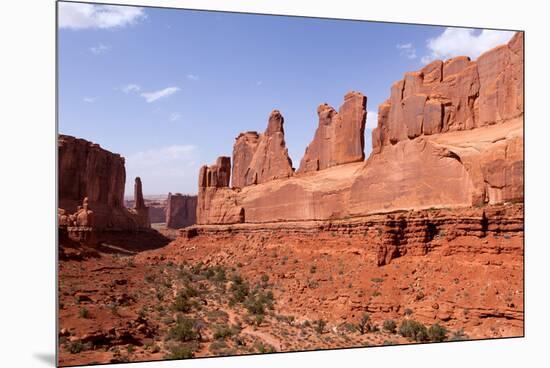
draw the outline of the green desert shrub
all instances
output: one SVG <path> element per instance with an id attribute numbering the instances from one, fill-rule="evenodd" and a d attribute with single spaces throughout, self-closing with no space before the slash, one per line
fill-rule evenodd
<path id="1" fill-rule="evenodd" d="M 190 341 L 197 339 L 199 335 L 195 327 L 195 324 L 193 320 L 180 315 L 177 318 L 175 326 L 169 329 L 168 334 L 168 338 L 174 340 L 183 342 Z"/>
<path id="2" fill-rule="evenodd" d="M 426 327 L 421 323 L 417 321 L 410 319 L 405 319 L 402 323 L 399 329 L 399 333 L 403 336 L 415 341 L 420 342 L 427 341 L 429 337 L 428 336 L 428 331 Z"/>
<path id="3" fill-rule="evenodd" d="M 436 323 L 431 326 L 428 330 L 428 336 L 431 341 L 436 342 L 441 342 L 445 340 L 446 340 L 448 332 L 446 328 Z"/>
<path id="4" fill-rule="evenodd" d="M 313 322 L 314 328 L 314 329 L 318 334 L 322 334 L 324 333 L 327 322 L 325 320 L 321 319 L 320 319 Z"/>
<path id="5" fill-rule="evenodd" d="M 357 330 L 361 333 L 359 334 L 364 334 L 369 331 L 370 331 L 371 327 L 370 322 L 370 317 L 368 313 L 364 313 L 361 318 L 357 324 Z"/>
<path id="6" fill-rule="evenodd" d="M 170 353 L 165 357 L 168 359 L 187 359 L 192 358 L 194 357 L 194 353 L 192 349 L 190 347 L 182 345 L 174 345 L 170 347 Z"/>
<path id="7" fill-rule="evenodd" d="M 74 341 L 69 344 L 68 349 L 71 354 L 76 354 L 81 352 L 84 348 L 84 346 L 81 341 Z"/>
<path id="8" fill-rule="evenodd" d="M 393 333 L 397 332 L 396 331 L 397 326 L 395 322 L 395 321 L 391 320 L 385 320 L 383 324 L 383 329 L 388 332 Z"/>

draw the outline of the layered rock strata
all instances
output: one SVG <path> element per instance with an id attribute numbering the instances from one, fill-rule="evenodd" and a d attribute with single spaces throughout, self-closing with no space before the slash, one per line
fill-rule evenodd
<path id="1" fill-rule="evenodd" d="M 523 116 L 523 33 L 519 32 L 506 45 L 502 45 L 486 52 L 473 61 L 463 56 L 444 61 L 436 60 L 415 72 L 406 73 L 403 79 L 392 85 L 390 98 L 379 107 L 378 118 L 378 127 L 372 132 L 373 151 L 378 154 L 383 147 L 425 135 L 473 129 L 503 122 Z"/>
<path id="2" fill-rule="evenodd" d="M 395 212 L 386 214 L 374 214 L 351 219 L 274 222 L 262 224 L 247 223 L 224 225 L 198 225 L 179 230 L 186 239 L 198 236 L 213 237 L 231 237 L 240 235 L 260 235 L 281 237 L 290 236 L 322 236 L 326 234 L 341 237 L 349 237 L 363 242 L 366 251 L 376 254 L 376 262 L 379 266 L 387 264 L 393 259 L 406 255 L 425 255 L 433 251 L 443 252 L 445 255 L 487 253 L 497 254 L 506 253 L 519 258 L 522 254 L 523 244 L 523 204 L 449 209 L 431 209 Z"/>

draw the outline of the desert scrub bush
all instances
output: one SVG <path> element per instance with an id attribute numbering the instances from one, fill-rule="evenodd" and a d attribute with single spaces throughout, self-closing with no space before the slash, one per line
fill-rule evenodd
<path id="1" fill-rule="evenodd" d="M 383 329 L 388 332 L 393 333 L 397 332 L 396 331 L 397 326 L 395 322 L 396 321 L 389 319 L 391 320 L 385 320 L 383 323 Z"/>
<path id="2" fill-rule="evenodd" d="M 417 321 L 410 319 L 405 319 L 401 324 L 400 329 L 399 327 L 399 332 L 402 336 L 418 342 L 428 341 L 428 331 L 426 327 L 421 323 Z"/>
<path id="3" fill-rule="evenodd" d="M 322 319 L 319 319 L 313 322 L 315 332 L 319 333 L 317 334 L 322 334 L 324 333 L 327 322 L 326 321 Z"/>
<path id="4" fill-rule="evenodd" d="M 193 358 L 194 356 L 194 352 L 190 347 L 183 345 L 172 345 L 170 348 L 170 352 L 166 357 L 166 359 L 186 359 Z"/>
<path id="5" fill-rule="evenodd" d="M 221 310 L 214 310 L 206 312 L 206 318 L 210 321 L 220 321 L 227 322 L 229 318 L 229 316 L 225 311 Z"/>
<path id="6" fill-rule="evenodd" d="M 81 352 L 84 348 L 84 346 L 81 341 L 73 341 L 75 342 L 71 342 L 68 346 L 68 349 L 71 354 L 77 354 Z"/>
<path id="7" fill-rule="evenodd" d="M 209 346 L 209 351 L 214 354 L 217 355 L 224 352 L 222 351 L 227 348 L 228 348 L 228 346 L 225 341 L 221 340 L 215 340 L 217 341 L 213 341 Z"/>
<path id="8" fill-rule="evenodd" d="M 382 278 L 378 278 L 378 277 L 376 278 L 372 278 L 371 281 L 375 283 L 380 283 L 384 282 L 384 279 Z"/>
<path id="9" fill-rule="evenodd" d="M 256 315 L 264 315 L 267 309 L 273 310 L 273 296 L 272 292 L 264 293 L 260 291 L 254 294 L 248 296 L 244 303 L 245 308 L 247 309 L 249 313 Z"/>
<path id="10" fill-rule="evenodd" d="M 371 331 L 370 316 L 368 313 L 364 313 L 361 318 L 357 324 L 357 329 L 360 333 L 361 334 L 366 334 L 364 333 Z"/>
<path id="11" fill-rule="evenodd" d="M 249 294 L 249 286 L 247 282 L 239 275 L 233 275 L 232 280 L 231 278 L 232 283 L 230 289 L 232 296 L 231 300 L 235 303 L 240 303 L 244 302 L 246 298 Z"/>
<path id="12" fill-rule="evenodd" d="M 254 348 L 260 353 L 271 353 L 276 352 L 276 348 L 271 345 L 261 342 L 257 342 L 254 344 Z"/>
<path id="13" fill-rule="evenodd" d="M 190 299 L 197 296 L 198 296 L 198 291 L 188 284 L 187 284 L 184 289 L 180 290 L 176 296 L 173 304 L 173 308 L 175 311 L 187 313 L 194 307 L 198 307 L 198 303 Z"/>
<path id="14" fill-rule="evenodd" d="M 180 315 L 177 318 L 175 326 L 169 329 L 168 334 L 168 339 L 170 339 L 182 342 L 190 341 L 198 339 L 199 335 L 195 327 L 195 321 Z"/>
<path id="15" fill-rule="evenodd" d="M 316 273 L 317 269 L 318 268 L 314 265 L 312 265 L 310 269 L 310 273 L 312 274 Z"/>
<path id="16" fill-rule="evenodd" d="M 260 326 L 263 322 L 265 318 L 264 315 L 263 315 L 257 314 L 259 315 L 255 315 L 254 322 L 254 323 L 256 326 Z"/>
<path id="17" fill-rule="evenodd" d="M 288 316 L 284 315 L 276 315 L 275 317 L 278 322 L 281 322 L 286 323 L 290 326 L 292 326 L 296 317 L 289 315 Z"/>
<path id="18" fill-rule="evenodd" d="M 453 333 L 449 339 L 451 341 L 463 341 L 468 339 L 469 338 L 467 334 L 466 335 L 464 331 L 461 327 L 461 329 L 454 332 Z"/>
<path id="19" fill-rule="evenodd" d="M 436 323 L 431 326 L 428 330 L 428 337 L 431 341 L 436 342 L 441 342 L 446 340 L 448 332 L 446 328 Z"/>
<path id="20" fill-rule="evenodd" d="M 214 328 L 213 338 L 217 340 L 222 338 L 222 340 L 235 335 L 239 333 L 238 329 L 233 326 L 223 325 L 216 325 Z"/>
<path id="21" fill-rule="evenodd" d="M 88 309 L 84 307 L 83 307 L 79 309 L 78 316 L 81 318 L 87 319 L 90 318 L 90 313 Z"/>
<path id="22" fill-rule="evenodd" d="M 353 333 L 353 332 L 357 331 L 357 327 L 353 324 L 348 322 L 346 322 L 342 324 L 339 329 L 342 333 Z"/>
<path id="23" fill-rule="evenodd" d="M 404 314 L 405 316 L 409 316 L 413 314 L 413 311 L 409 308 L 405 308 L 404 310 Z"/>

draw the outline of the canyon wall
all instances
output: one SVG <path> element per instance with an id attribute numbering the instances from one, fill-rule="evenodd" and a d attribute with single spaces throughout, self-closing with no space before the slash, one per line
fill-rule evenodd
<path id="1" fill-rule="evenodd" d="M 128 209 L 124 207 L 124 190 L 126 175 L 123 157 L 118 154 L 110 152 L 91 142 L 66 135 L 58 135 L 58 201 L 59 225 L 63 227 L 87 227 L 95 231 L 112 230 L 132 231 L 150 227 L 148 208 L 144 205 L 141 180 L 136 177 L 135 188 L 134 208 Z"/>
<path id="2" fill-rule="evenodd" d="M 197 196 L 183 195 L 179 193 L 173 194 L 169 193 L 167 198 L 166 217 L 166 226 L 169 228 L 178 229 L 192 225 L 196 223 L 196 218 Z"/>
<path id="3" fill-rule="evenodd" d="M 379 107 L 378 126 L 373 131 L 373 153 L 364 161 L 363 144 L 366 112 L 366 97 L 356 91 L 348 93 L 339 112 L 324 104 L 319 107 L 319 126 L 301 161 L 300 168 L 293 175 L 267 176 L 260 181 L 244 179 L 247 172 L 261 172 L 262 168 L 251 164 L 260 137 L 247 132 L 238 137 L 234 149 L 233 188 L 229 188 L 230 158 L 223 158 L 223 181 L 217 179 L 221 163 L 200 170 L 197 224 L 265 223 L 291 221 L 336 220 L 404 210 L 419 210 L 433 208 L 465 208 L 521 202 L 523 198 L 523 33 L 517 33 L 508 43 L 485 52 L 475 62 L 466 57 L 433 62 L 416 72 L 406 73 L 404 79 L 394 84 L 391 89 L 390 98 Z"/>

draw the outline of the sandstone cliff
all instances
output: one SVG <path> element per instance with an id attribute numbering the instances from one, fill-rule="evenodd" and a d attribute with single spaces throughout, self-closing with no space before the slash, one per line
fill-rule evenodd
<path id="1" fill-rule="evenodd" d="M 315 133 L 313 140 L 306 149 L 305 154 L 301 161 L 298 172 L 305 172 L 322 170 L 334 166 L 364 160 L 364 132 L 366 120 L 366 106 L 367 98 L 359 92 L 350 92 L 344 96 L 344 102 L 338 113 L 330 106 L 326 104 L 320 105 L 317 110 L 319 118 L 319 125 Z"/>
<path id="2" fill-rule="evenodd" d="M 233 150 L 232 187 L 237 188 L 241 188 L 248 185 L 264 183 L 270 180 L 289 177 L 293 174 L 292 162 L 289 157 L 284 138 L 284 119 L 278 110 L 274 110 L 270 115 L 266 131 L 262 134 L 251 132 L 241 133 L 236 139 Z"/>
<path id="3" fill-rule="evenodd" d="M 92 217 L 93 213 L 93 231 L 112 230 L 134 230 L 150 227 L 148 208 L 144 205 L 140 178 L 136 178 L 135 189 L 135 208 L 130 210 L 124 207 L 124 189 L 126 176 L 124 162 L 124 158 L 118 154 L 112 153 L 91 142 L 66 135 L 59 135 L 58 142 L 58 174 L 59 188 L 58 192 L 59 200 L 58 204 L 60 216 L 59 221 L 60 226 L 81 226 L 92 227 L 76 220 L 77 215 L 87 213 Z M 81 210 L 86 207 L 86 211 Z"/>
<path id="4" fill-rule="evenodd" d="M 197 196 L 183 195 L 179 193 L 174 194 L 170 193 L 168 195 L 166 211 L 166 226 L 169 228 L 178 229 L 192 225 L 196 223 L 196 218 Z"/>
<path id="5" fill-rule="evenodd" d="M 347 94 L 339 114 L 325 104 L 319 107 L 320 124 L 296 174 L 286 179 L 272 180 L 235 190 L 228 187 L 229 177 L 224 186 L 202 186 L 198 192 L 198 224 L 261 223 L 288 221 L 331 220 L 402 210 L 418 210 L 432 208 L 456 208 L 522 202 L 523 195 L 523 35 L 519 32 L 508 43 L 487 51 L 474 62 L 463 56 L 444 61 L 435 61 L 416 72 L 406 74 L 405 78 L 392 86 L 390 99 L 380 106 L 378 126 L 373 132 L 373 151 L 367 161 L 363 161 L 363 136 L 366 98 L 357 92 Z M 227 176 L 231 164 L 228 157 L 225 162 Z M 250 146 L 254 146 L 254 137 L 248 137 Z M 200 175 L 205 176 L 208 171 L 204 166 Z M 241 165 L 234 173 L 243 174 Z M 237 161 L 245 162 L 243 153 Z"/>

